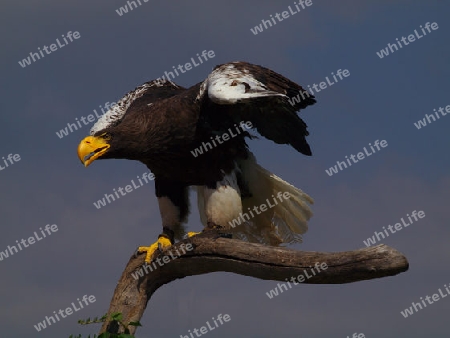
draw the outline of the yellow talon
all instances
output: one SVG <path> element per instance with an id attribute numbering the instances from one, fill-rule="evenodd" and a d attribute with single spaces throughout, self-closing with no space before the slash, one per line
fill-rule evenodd
<path id="1" fill-rule="evenodd" d="M 192 237 L 201 233 L 202 232 L 188 232 L 187 235 L 188 238 Z"/>
<path id="2" fill-rule="evenodd" d="M 171 246 L 172 244 L 170 240 L 168 238 L 164 237 L 160 237 L 156 242 L 147 247 L 146 246 L 142 246 L 138 247 L 138 251 L 139 253 L 146 252 L 145 263 L 150 264 L 153 254 L 160 248 L 166 248 Z"/>

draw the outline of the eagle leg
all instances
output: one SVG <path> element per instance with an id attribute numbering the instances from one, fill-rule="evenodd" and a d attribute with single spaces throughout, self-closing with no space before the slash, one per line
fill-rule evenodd
<path id="1" fill-rule="evenodd" d="M 155 183 L 155 192 L 158 200 L 163 226 L 163 233 L 159 235 L 158 240 L 149 246 L 144 246 L 138 247 L 137 252 L 140 253 L 146 252 L 145 262 L 150 263 L 155 253 L 159 249 L 164 249 L 169 247 L 175 242 L 175 238 L 180 240 L 181 235 L 184 231 L 182 223 L 186 221 L 189 211 L 188 188 L 186 185 L 178 182 L 169 181 L 161 178 L 156 178 Z"/>

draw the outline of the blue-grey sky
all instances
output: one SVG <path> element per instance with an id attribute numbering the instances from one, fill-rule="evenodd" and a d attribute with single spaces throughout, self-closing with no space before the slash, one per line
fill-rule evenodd
<path id="1" fill-rule="evenodd" d="M 115 11 L 128 4 L 125 0 L 64 2 L 58 1 L 4 1 L 0 12 L 1 74 L 2 84 L 0 150 L 1 227 L 0 252 L 48 224 L 56 224 L 59 230 L 0 262 L 2 285 L 0 293 L 2 338 L 42 337 L 53 338 L 98 331 L 97 327 L 80 327 L 76 320 L 105 313 L 118 279 L 135 247 L 152 243 L 162 229 L 152 182 L 98 210 L 92 203 L 147 171 L 142 163 L 120 160 L 96 161 L 86 170 L 79 161 L 75 151 L 80 140 L 87 135 L 92 123 L 60 139 L 55 133 L 108 102 L 116 101 L 141 83 L 152 80 L 205 50 L 213 50 L 216 56 L 173 80 L 186 88 L 205 79 L 215 65 L 238 60 L 264 65 L 304 86 L 320 82 L 340 69 L 349 71 L 351 75 L 316 94 L 317 104 L 299 113 L 309 127 L 313 157 L 305 157 L 291 148 L 260 139 L 249 143 L 260 164 L 314 197 L 313 216 L 303 243 L 292 248 L 311 251 L 345 251 L 365 247 L 363 241 L 414 211 L 424 210 L 425 217 L 381 241 L 403 252 L 411 263 L 409 271 L 398 276 L 344 285 L 299 285 L 270 300 L 265 294 L 278 284 L 224 272 L 186 278 L 160 288 L 149 303 L 137 336 L 157 338 L 181 337 L 219 314 L 229 314 L 232 320 L 206 334 L 210 337 L 285 338 L 296 337 L 335 338 L 351 336 L 355 332 L 378 338 L 448 337 L 449 298 L 443 298 L 405 319 L 400 312 L 422 297 L 431 296 L 450 283 L 447 272 L 450 261 L 448 213 L 450 186 L 448 146 L 450 117 L 444 116 L 420 129 L 413 125 L 436 109 L 450 105 L 449 85 L 450 30 L 448 24 L 449 3 L 444 1 L 312 1 L 312 5 L 255 35 L 250 29 L 295 5 L 293 1 L 235 1 L 143 2 L 139 7 L 121 16 Z M 65 309 L 84 295 L 94 295 L 97 301 L 38 333 L 33 326 L 60 309 Z M 325 170 L 378 140 L 386 140 L 388 146 L 330 177 Z M 79 32 L 80 37 L 23 68 L 18 62 L 67 35 L 68 31 Z M 376 52 L 413 33 L 416 29 L 422 37 L 381 59 Z M 189 231 L 201 229 L 193 192 Z M 439 28 L 423 36 L 420 25 L 436 22 Z M 18 153 L 20 160 L 6 167 L 2 159 Z"/>

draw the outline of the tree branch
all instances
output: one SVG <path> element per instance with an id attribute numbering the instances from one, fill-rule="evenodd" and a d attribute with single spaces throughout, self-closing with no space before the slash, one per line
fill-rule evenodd
<path id="1" fill-rule="evenodd" d="M 407 260 L 400 252 L 383 244 L 358 250 L 334 253 L 297 251 L 280 247 L 274 247 L 225 238 L 221 238 L 217 233 L 204 233 L 179 242 L 155 257 L 154 261 L 159 258 L 161 264 L 154 263 L 148 266 L 148 273 L 136 279 L 131 274 L 139 271 L 144 263 L 144 255 L 132 256 L 129 261 L 118 283 L 113 296 L 108 313 L 121 312 L 123 316 L 123 322 L 139 321 L 145 310 L 148 301 L 156 290 L 163 285 L 180 278 L 220 271 L 229 272 L 266 280 L 285 281 L 301 275 L 311 277 L 304 280 L 303 284 L 340 284 L 385 277 L 395 275 L 408 270 L 409 265 Z M 122 333 L 121 328 L 114 322 L 105 322 L 99 332 Z M 326 263 L 327 268 L 321 270 L 312 277 L 311 268 L 317 263 Z M 170 262 L 164 264 L 163 259 L 166 255 L 170 257 L 169 250 L 177 259 L 170 258 Z M 130 326 L 130 333 L 133 334 L 136 328 Z M 188 242 L 192 245 L 187 247 Z M 178 258 L 177 249 L 180 254 Z"/>

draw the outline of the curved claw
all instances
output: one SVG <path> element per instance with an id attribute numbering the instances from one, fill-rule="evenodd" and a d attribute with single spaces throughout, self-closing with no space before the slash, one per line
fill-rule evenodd
<path id="1" fill-rule="evenodd" d="M 201 232 L 188 232 L 185 237 L 185 238 L 189 238 L 199 234 L 201 234 Z"/>
<path id="2" fill-rule="evenodd" d="M 170 240 L 168 238 L 164 237 L 160 237 L 157 241 L 149 246 L 142 246 L 138 247 L 137 252 L 140 253 L 146 252 L 145 262 L 149 265 L 155 252 L 159 249 L 170 247 L 172 244 Z"/>

